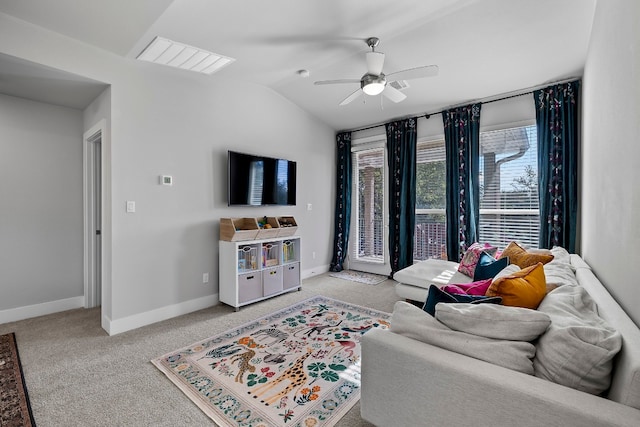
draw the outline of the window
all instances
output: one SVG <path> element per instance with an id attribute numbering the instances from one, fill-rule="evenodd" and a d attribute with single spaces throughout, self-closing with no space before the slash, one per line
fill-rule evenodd
<path id="1" fill-rule="evenodd" d="M 493 244 L 503 248 L 511 241 L 515 240 L 529 247 L 538 247 L 539 222 L 537 143 L 536 126 L 526 126 L 480 133 L 480 200 L 479 241 Z"/>
<path id="2" fill-rule="evenodd" d="M 416 188 L 416 221 L 414 235 L 414 260 L 423 260 L 431 258 L 446 259 L 446 218 L 445 214 L 446 202 L 446 172 L 445 143 L 443 139 L 438 141 L 420 142 L 417 145 Z"/>

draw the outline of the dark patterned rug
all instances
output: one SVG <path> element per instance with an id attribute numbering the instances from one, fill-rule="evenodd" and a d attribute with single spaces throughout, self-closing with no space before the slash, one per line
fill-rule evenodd
<path id="1" fill-rule="evenodd" d="M 12 427 L 35 426 L 22 370 L 14 333 L 0 335 L 0 425 L 4 427 Z"/>

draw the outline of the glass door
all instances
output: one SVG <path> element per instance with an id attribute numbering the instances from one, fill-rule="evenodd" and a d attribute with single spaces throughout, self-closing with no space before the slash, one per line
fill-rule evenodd
<path id="1" fill-rule="evenodd" d="M 348 269 L 386 275 L 390 273 L 390 267 L 388 251 L 388 227 L 387 172 L 386 151 L 382 142 L 376 146 L 358 150 L 357 145 L 352 154 L 353 174 L 351 231 L 349 241 L 349 255 Z"/>

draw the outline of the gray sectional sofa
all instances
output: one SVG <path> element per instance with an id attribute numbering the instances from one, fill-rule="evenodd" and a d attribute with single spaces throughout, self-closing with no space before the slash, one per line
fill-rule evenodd
<path id="1" fill-rule="evenodd" d="M 581 257 L 561 251 L 556 252 L 556 259 L 544 267 L 547 281 L 563 286 L 578 286 L 584 289 L 597 305 L 597 313 L 610 327 L 614 328 L 622 345 L 612 362 L 613 366 L 609 388 L 599 395 L 595 395 L 454 351 L 444 349 L 452 342 L 446 334 L 440 337 L 442 345 L 435 345 L 432 340 L 419 338 L 422 331 L 411 332 L 410 318 L 418 327 L 434 320 L 419 317 L 428 315 L 419 308 L 401 301 L 397 303 L 392 317 L 390 330 L 373 329 L 362 337 L 362 371 L 361 414 L 364 419 L 378 426 L 633 426 L 640 426 L 640 330 L 618 305 Z M 450 265 L 439 264 L 448 271 L 435 281 L 424 272 L 432 267 L 418 264 L 408 277 L 413 277 L 414 283 L 422 279 L 421 285 L 403 283 L 398 285 L 398 292 L 403 298 L 425 300 L 430 283 L 461 283 L 464 277 L 456 276 Z M 394 318 L 404 326 L 394 329 Z M 566 360 L 568 369 L 573 361 Z M 529 344 L 537 345 L 541 338 Z"/>

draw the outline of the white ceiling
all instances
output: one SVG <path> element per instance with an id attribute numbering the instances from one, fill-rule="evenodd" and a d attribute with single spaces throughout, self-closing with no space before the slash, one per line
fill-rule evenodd
<path id="1" fill-rule="evenodd" d="M 0 0 L 0 11 L 128 58 L 135 58 L 156 35 L 235 58 L 235 62 L 208 78 L 228 79 L 238 85 L 245 81 L 268 86 L 336 129 L 353 129 L 409 115 L 439 111 L 443 108 L 525 89 L 547 83 L 582 75 L 596 0 L 379 0 L 357 1 L 335 0 L 245 0 L 239 1 L 211 0 Z M 365 54 L 368 50 L 364 40 L 372 35 L 382 39 L 377 50 L 387 54 L 383 70 L 387 74 L 404 69 L 433 64 L 439 65 L 439 76 L 409 81 L 410 87 L 403 89 L 408 98 L 397 105 L 380 96 L 364 96 L 341 108 L 338 103 L 357 88 L 357 84 L 315 86 L 313 81 L 346 78 L 359 79 L 366 71 Z M 0 91 L 11 84 L 3 63 L 0 56 Z M 303 79 L 295 72 L 306 68 L 312 76 Z M 191 78 L 190 72 L 184 71 L 186 78 Z"/>

